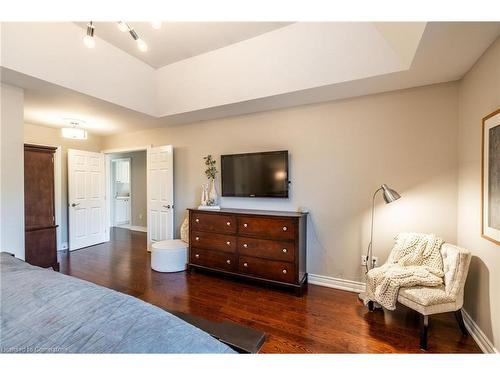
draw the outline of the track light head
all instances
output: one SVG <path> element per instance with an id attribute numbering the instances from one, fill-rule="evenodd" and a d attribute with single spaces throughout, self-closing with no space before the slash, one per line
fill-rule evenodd
<path id="1" fill-rule="evenodd" d="M 95 28 L 92 21 L 90 21 L 88 25 L 87 23 L 87 29 L 86 34 L 83 39 L 83 41 L 86 47 L 89 48 L 93 48 L 95 47 L 95 43 L 94 34 Z"/>
<path id="2" fill-rule="evenodd" d="M 118 29 L 122 32 L 126 32 L 130 29 L 128 25 L 124 22 L 122 21 L 118 21 L 120 22 L 117 22 Z"/>

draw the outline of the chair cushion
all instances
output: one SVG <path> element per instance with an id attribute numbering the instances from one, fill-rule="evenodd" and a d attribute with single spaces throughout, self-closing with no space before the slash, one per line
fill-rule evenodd
<path id="1" fill-rule="evenodd" d="M 416 287 L 401 288 L 399 291 L 399 295 L 404 297 L 416 303 L 424 306 L 428 306 L 445 303 L 452 302 L 454 301 L 454 298 L 449 296 L 446 292 L 445 288 L 443 285 L 436 287 L 414 286 Z"/>
<path id="2" fill-rule="evenodd" d="M 450 293 L 451 292 L 456 281 L 461 276 L 459 271 L 460 261 L 460 256 L 461 254 L 460 249 L 452 245 L 445 243 L 441 248 L 441 255 L 443 260 L 444 270 L 444 281 L 446 292 Z"/>
<path id="3" fill-rule="evenodd" d="M 165 240 L 156 242 L 152 244 L 152 249 L 156 251 L 168 251 L 181 250 L 185 250 L 188 248 L 188 244 L 185 242 L 181 240 L 175 239 L 171 239 L 173 240 Z"/>

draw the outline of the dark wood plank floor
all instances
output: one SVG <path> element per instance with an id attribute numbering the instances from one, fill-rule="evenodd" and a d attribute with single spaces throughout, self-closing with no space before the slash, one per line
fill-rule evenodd
<path id="1" fill-rule="evenodd" d="M 237 281 L 219 276 L 199 272 L 188 274 L 183 272 L 170 274 L 152 271 L 150 267 L 150 254 L 146 252 L 146 234 L 117 228 L 112 231 L 112 240 L 107 243 L 60 255 L 61 272 L 105 286 L 136 297 L 160 307 L 181 311 L 216 321 L 227 320 L 267 332 L 268 338 L 262 349 L 261 353 L 422 353 L 419 349 L 419 315 L 401 305 L 395 312 L 378 310 L 370 314 L 357 298 L 357 294 L 313 285 L 309 285 L 308 291 L 301 297 L 297 297 L 292 293 Z M 480 349 L 471 337 L 463 338 L 452 313 L 430 317 L 429 353 L 479 353 Z"/>

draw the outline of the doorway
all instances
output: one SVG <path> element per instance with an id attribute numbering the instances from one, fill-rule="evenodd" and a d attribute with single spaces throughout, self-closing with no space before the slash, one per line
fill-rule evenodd
<path id="1" fill-rule="evenodd" d="M 110 172 L 108 176 L 110 189 L 110 226 L 122 228 L 135 231 L 147 232 L 147 155 L 145 150 L 123 153 L 115 153 L 109 154 L 110 166 Z"/>

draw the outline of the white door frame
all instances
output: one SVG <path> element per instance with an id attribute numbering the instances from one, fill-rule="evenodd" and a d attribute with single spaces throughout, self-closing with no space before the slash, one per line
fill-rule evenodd
<path id="1" fill-rule="evenodd" d="M 54 193 L 55 225 L 57 225 L 56 234 L 57 247 L 57 251 L 63 251 L 68 249 L 68 242 L 62 243 L 62 230 L 61 223 L 63 211 L 62 202 L 62 146 L 58 145 L 53 145 L 30 142 L 25 142 L 25 144 L 29 144 L 38 146 L 51 147 L 57 148 L 54 154 Z M 65 229 L 69 230 L 69 226 Z M 68 233 L 67 233 L 69 238 L 69 231 Z"/>
<path id="2" fill-rule="evenodd" d="M 120 153 L 126 153 L 139 151 L 143 151 L 147 152 L 151 145 L 145 145 L 147 146 L 128 147 L 111 149 L 107 149 L 100 152 L 105 153 L 105 177 L 106 185 L 105 189 L 106 193 L 106 221 L 108 230 L 106 232 L 106 241 L 110 241 L 110 229 L 112 225 L 111 218 L 111 203 L 112 199 L 111 176 L 111 154 Z M 148 173 L 147 175 L 146 186 L 148 186 Z"/>

